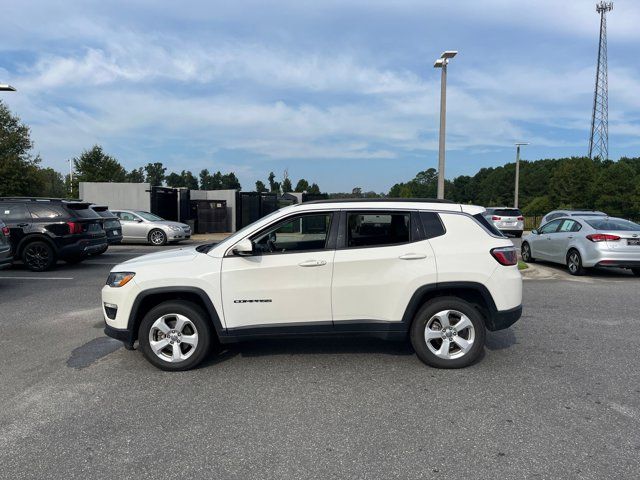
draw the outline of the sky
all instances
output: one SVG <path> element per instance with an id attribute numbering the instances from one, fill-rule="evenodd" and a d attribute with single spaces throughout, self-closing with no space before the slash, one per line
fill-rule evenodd
<path id="1" fill-rule="evenodd" d="M 480 1 L 376 0 L 192 1 L 91 1 L 24 0 L 4 3 L 0 9 L 0 83 L 11 83 L 19 92 L 0 93 L 0 97 L 32 130 L 32 140 L 45 165 L 67 173 L 69 159 L 98 143 L 129 170 L 150 162 L 162 161 L 169 171 L 235 171 L 245 190 L 252 190 L 257 179 L 265 182 L 269 172 L 318 183 L 323 191 L 351 191 L 354 187 L 381 192 L 427 168 L 437 168 L 440 89 L 440 72 L 432 66 L 443 50 L 460 51 L 448 66 L 446 178 L 450 178 L 514 161 L 516 141 L 530 142 L 521 155 L 527 160 L 587 154 L 598 41 L 599 20 L 593 0 L 486 0 Z M 640 1 L 618 0 L 608 18 L 609 98 L 609 158 L 640 155 Z"/>

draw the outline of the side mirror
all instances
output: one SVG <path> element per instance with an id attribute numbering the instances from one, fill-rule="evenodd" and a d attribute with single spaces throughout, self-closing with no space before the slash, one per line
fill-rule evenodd
<path id="1" fill-rule="evenodd" d="M 253 255 L 253 242 L 249 239 L 244 239 L 238 243 L 233 247 L 232 251 L 234 255 L 243 256 L 249 256 Z"/>
<path id="2" fill-rule="evenodd" d="M 141 219 L 136 219 L 135 221 L 138 223 L 142 223 L 144 221 Z"/>
<path id="3" fill-rule="evenodd" d="M 537 229 L 533 229 L 531 232 L 532 234 L 536 235 L 540 234 L 539 233 Z"/>

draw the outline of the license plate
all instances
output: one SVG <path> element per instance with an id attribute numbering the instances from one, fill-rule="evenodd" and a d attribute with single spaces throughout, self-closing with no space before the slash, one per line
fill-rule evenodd
<path id="1" fill-rule="evenodd" d="M 118 235 L 120 234 L 119 230 L 112 230 L 112 235 Z"/>
<path id="2" fill-rule="evenodd" d="M 631 246 L 640 246 L 640 239 L 628 239 L 627 242 L 628 245 Z"/>

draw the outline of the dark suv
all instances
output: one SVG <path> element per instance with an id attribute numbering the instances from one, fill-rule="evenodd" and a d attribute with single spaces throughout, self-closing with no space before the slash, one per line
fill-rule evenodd
<path id="1" fill-rule="evenodd" d="M 117 216 L 108 209 L 108 206 L 102 205 L 91 205 L 91 207 L 102 219 L 102 227 L 106 234 L 108 245 L 119 244 L 122 242 L 123 237 L 122 230 L 122 226 Z M 94 254 L 98 255 L 105 252 L 108 246 L 105 246 L 103 250 Z"/>
<path id="2" fill-rule="evenodd" d="M 39 198 L 8 198 L 0 198 L 0 217 L 10 229 L 10 239 L 15 259 L 21 259 L 31 271 L 45 271 L 55 266 L 57 259 L 61 259 L 71 263 L 79 262 L 89 255 L 104 250 L 107 246 L 107 238 L 103 229 L 101 217 L 91 209 L 89 203 L 70 200 Z"/>

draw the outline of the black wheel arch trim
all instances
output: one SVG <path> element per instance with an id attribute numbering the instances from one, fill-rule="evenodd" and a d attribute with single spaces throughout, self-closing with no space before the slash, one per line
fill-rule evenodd
<path id="1" fill-rule="evenodd" d="M 14 256 L 17 258 L 21 256 L 26 245 L 35 241 L 43 241 L 47 243 L 53 250 L 55 256 L 59 256 L 59 250 L 55 244 L 56 243 L 45 234 L 41 233 L 32 233 L 25 236 L 21 239 L 16 247 Z"/>

